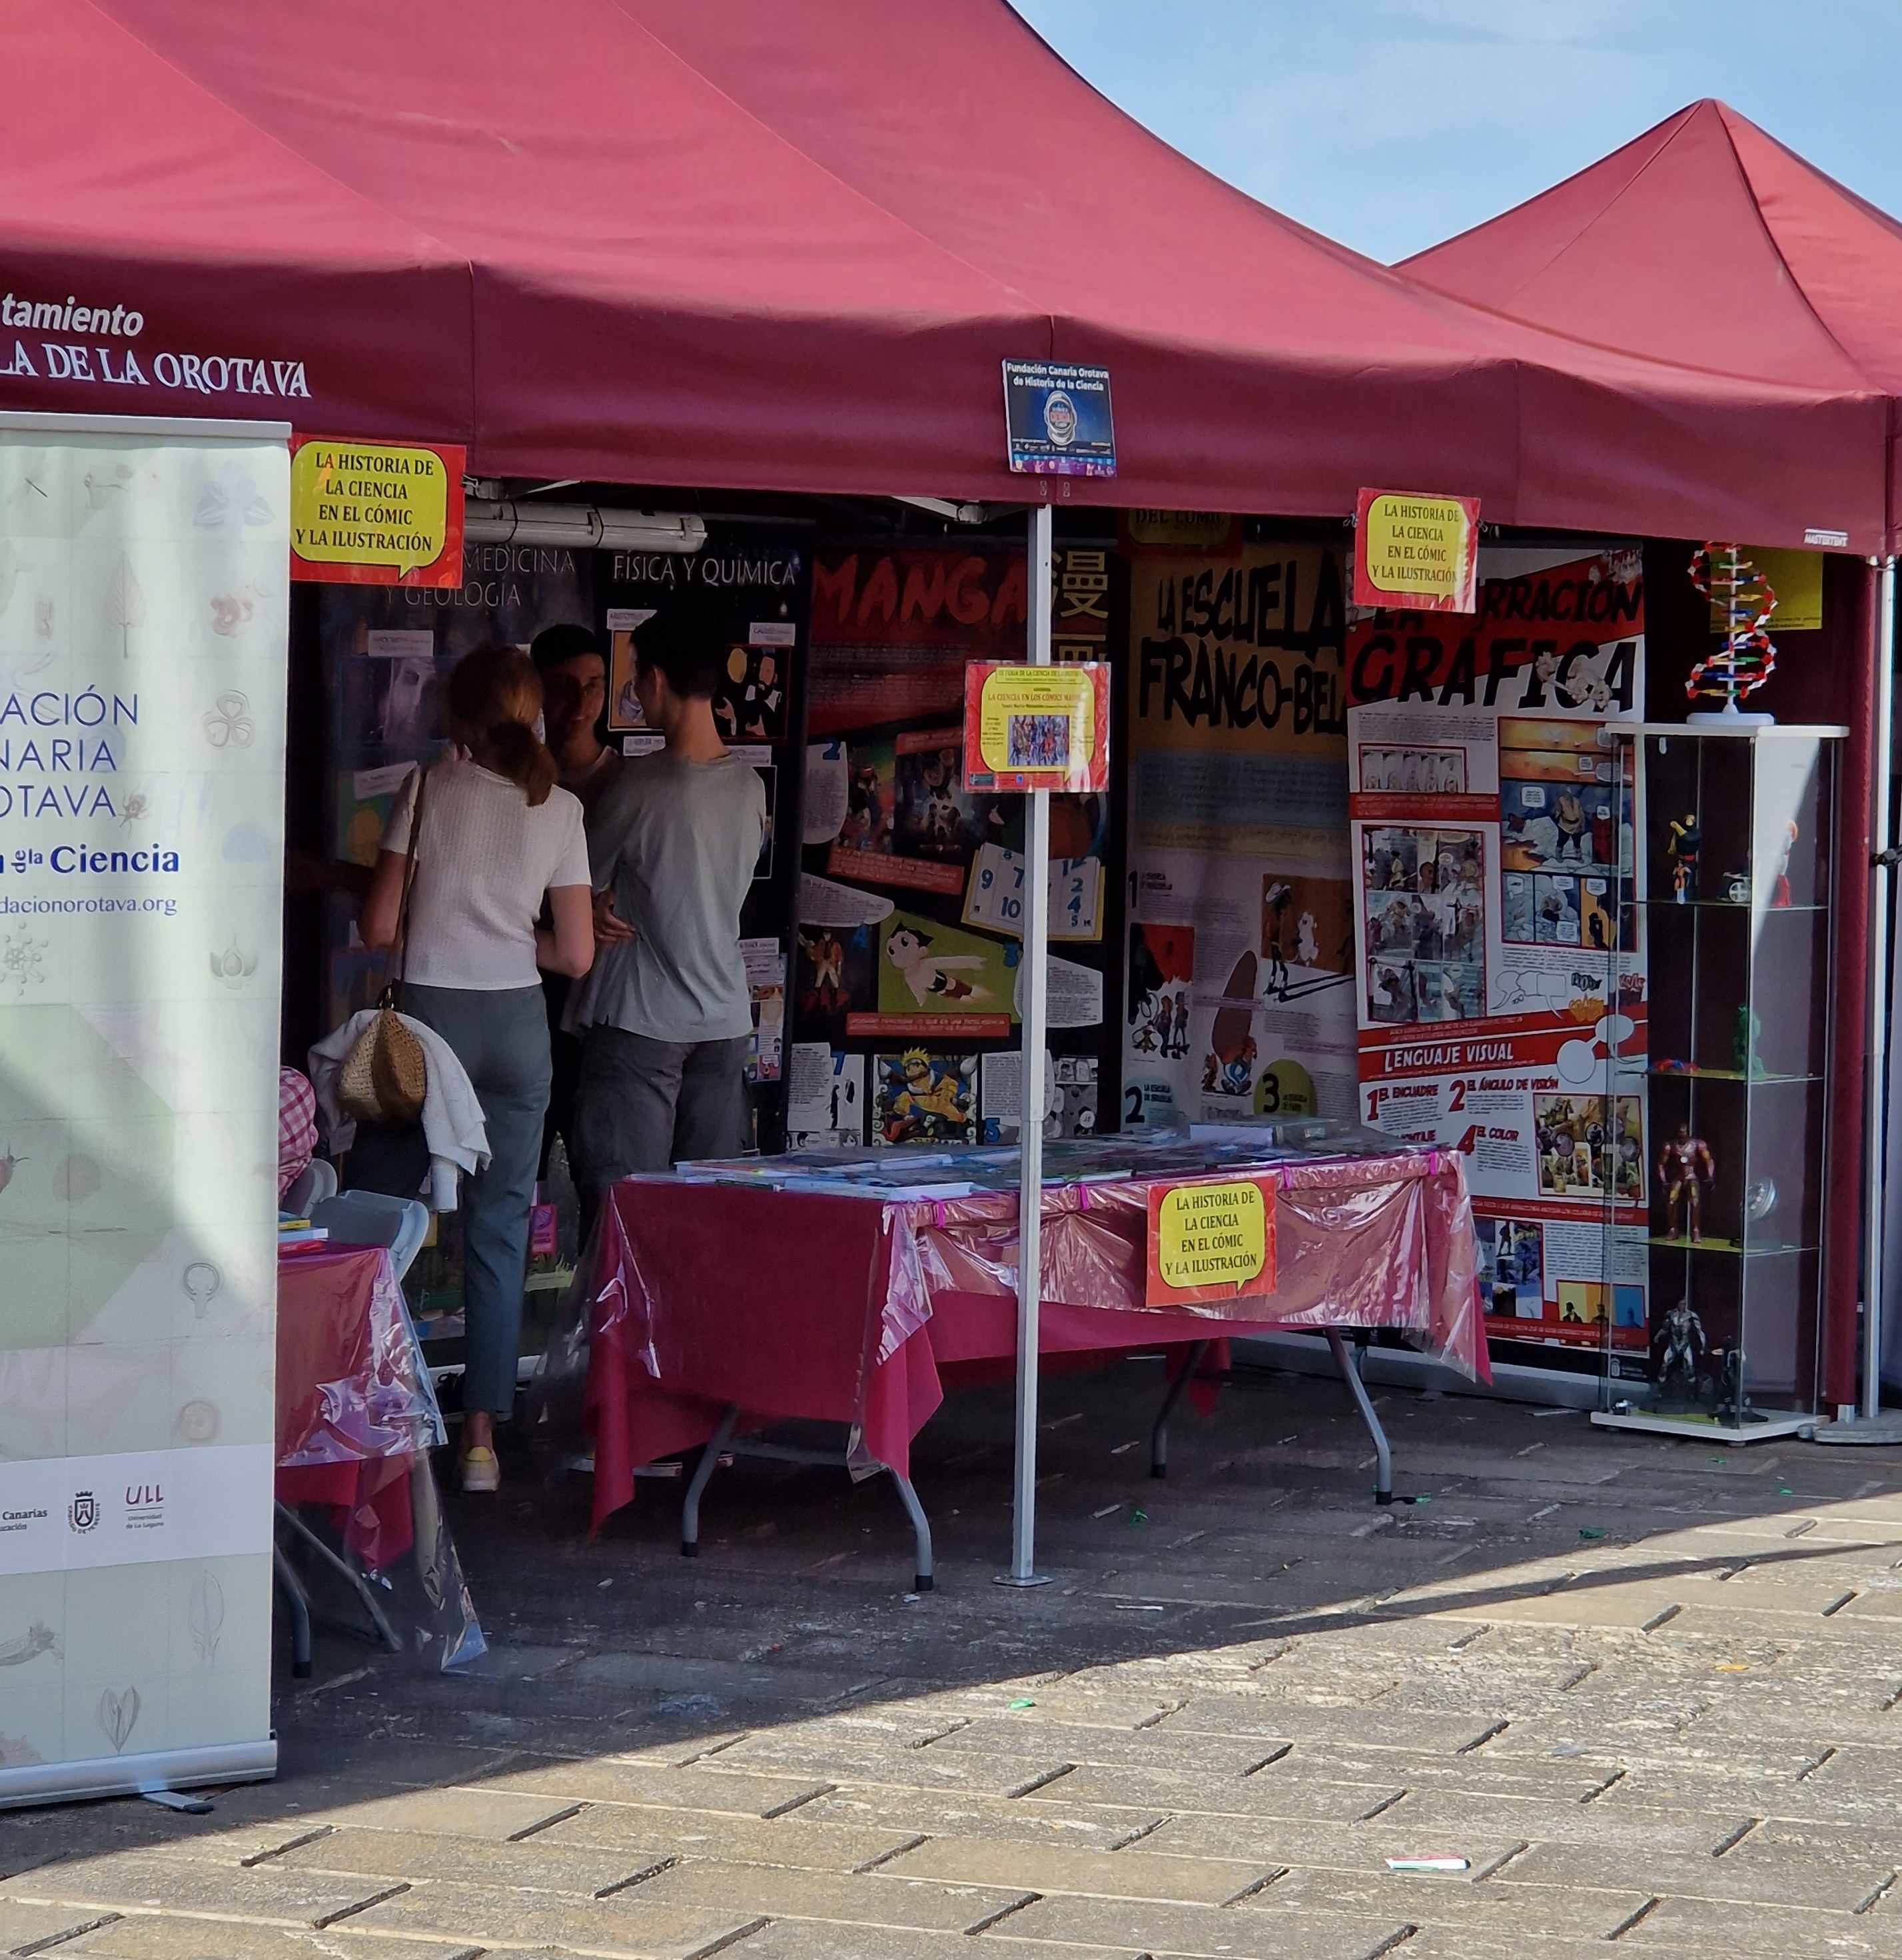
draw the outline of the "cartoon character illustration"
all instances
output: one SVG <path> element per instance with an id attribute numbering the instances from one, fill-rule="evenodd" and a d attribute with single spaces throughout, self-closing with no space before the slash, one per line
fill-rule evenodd
<path id="1" fill-rule="evenodd" d="M 1559 832 L 1556 860 L 1562 861 L 1569 851 L 1575 860 L 1584 861 L 1587 819 L 1584 804 L 1576 788 L 1568 783 L 1560 788 L 1556 799 L 1554 813 Z"/>
<path id="2" fill-rule="evenodd" d="M 876 768 L 867 765 L 854 771 L 848 788 L 848 810 L 841 833 L 842 838 L 857 843 L 861 848 L 869 847 L 879 825 L 879 777 Z"/>
<path id="3" fill-rule="evenodd" d="M 1186 1058 L 1189 1052 L 1188 1032 L 1190 1011 L 1188 994 L 1183 991 L 1175 996 L 1172 1046 L 1170 1052 L 1178 1058 Z"/>
<path id="4" fill-rule="evenodd" d="M 844 954 L 842 945 L 833 932 L 826 929 L 813 936 L 802 931 L 799 935 L 800 943 L 813 969 L 810 985 L 813 998 L 821 1012 L 835 1012 L 844 999 L 843 971 Z"/>
<path id="5" fill-rule="evenodd" d="M 1318 919 L 1312 912 L 1305 912 L 1300 915 L 1297 925 L 1296 959 L 1303 966 L 1312 967 L 1318 963 Z"/>
<path id="6" fill-rule="evenodd" d="M 930 935 L 902 926 L 893 931 L 887 941 L 886 954 L 889 963 L 905 979 L 919 1007 L 927 1006 L 934 994 L 949 1002 L 974 1003 L 991 998 L 988 988 L 961 976 L 973 971 L 982 972 L 985 963 L 984 956 L 975 954 L 934 954 Z"/>
<path id="7" fill-rule="evenodd" d="M 968 1133 L 973 1115 L 971 1091 L 955 1062 L 943 1058 L 935 1060 L 925 1049 L 914 1048 L 905 1052 L 896 1064 L 900 1084 L 889 1096 L 883 1127 L 886 1141 L 891 1144 L 963 1137 Z M 891 1064 L 887 1063 L 889 1093 Z"/>
<path id="8" fill-rule="evenodd" d="M 1535 862 L 1548 862 L 1557 859 L 1560 842 L 1558 826 L 1553 816 L 1542 813 L 1531 816 L 1509 813 L 1503 819 L 1503 842 L 1522 849 Z"/>
<path id="9" fill-rule="evenodd" d="M 941 848 L 954 843 L 960 816 L 955 794 L 958 761 L 954 750 L 946 747 L 926 762 L 921 773 L 925 789 L 924 829 L 930 842 Z"/>
<path id="10" fill-rule="evenodd" d="M 1205 1061 L 1202 1087 L 1204 1091 L 1231 1096 L 1247 1096 L 1252 1090 L 1253 1068 L 1259 1054 L 1255 1040 L 1250 1036 L 1238 1048 L 1224 1055 L 1212 1049 Z"/>
<path id="11" fill-rule="evenodd" d="M 1642 1190 L 1642 1171 L 1637 1140 L 1627 1134 L 1619 1140 L 1615 1176 L 1615 1189 L 1619 1197 L 1636 1198 Z"/>
<path id="12" fill-rule="evenodd" d="M 1411 906 L 1404 896 L 1389 902 L 1381 915 L 1381 949 L 1411 947 L 1415 937 Z"/>
<path id="13" fill-rule="evenodd" d="M 1283 881 L 1271 885 L 1264 896 L 1264 935 L 1270 966 L 1268 993 L 1285 1001 L 1289 979 L 1289 971 L 1284 955 L 1283 943 L 1287 915 L 1293 896 L 1291 886 Z"/>
<path id="14" fill-rule="evenodd" d="M 744 712 L 742 733 L 756 739 L 769 738 L 775 731 L 784 694 L 777 683 L 777 657 L 768 650 L 759 653 L 755 679 L 746 683 L 741 700 Z M 733 658 L 740 663 L 743 676 L 748 663 L 746 651 L 735 648 Z"/>

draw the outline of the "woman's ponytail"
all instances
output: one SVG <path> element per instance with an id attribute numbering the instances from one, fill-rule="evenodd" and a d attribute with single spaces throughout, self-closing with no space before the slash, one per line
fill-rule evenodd
<path id="1" fill-rule="evenodd" d="M 531 728 L 519 721 L 510 719 L 496 722 L 487 730 L 485 762 L 496 772 L 520 786 L 531 808 L 545 803 L 558 778 L 558 767 L 553 756 Z"/>
<path id="2" fill-rule="evenodd" d="M 530 659 L 514 647 L 486 648 L 470 653 L 457 665 L 449 680 L 446 711 L 451 731 L 479 763 L 518 784 L 532 808 L 545 803 L 559 775 L 557 762 L 534 730 L 543 706 L 541 680 Z"/>

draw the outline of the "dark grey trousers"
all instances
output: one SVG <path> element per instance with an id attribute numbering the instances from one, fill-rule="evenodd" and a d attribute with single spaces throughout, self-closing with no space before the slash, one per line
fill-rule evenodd
<path id="1" fill-rule="evenodd" d="M 593 1205 L 609 1186 L 624 1176 L 639 1172 L 664 1172 L 676 1162 L 736 1156 L 746 1146 L 746 1109 L 743 1074 L 749 1037 L 694 1043 L 662 1042 L 603 1024 L 585 1030 L 574 1118 L 574 1175 L 577 1187 Z"/>
<path id="2" fill-rule="evenodd" d="M 481 1104 L 491 1160 L 486 1168 L 463 1181 L 466 1354 L 464 1408 L 506 1416 L 514 1401 L 532 1206 L 551 1081 L 550 1042 L 543 993 L 540 987 L 489 991 L 410 985 L 402 988 L 402 1009 L 440 1034 L 463 1064 Z"/>

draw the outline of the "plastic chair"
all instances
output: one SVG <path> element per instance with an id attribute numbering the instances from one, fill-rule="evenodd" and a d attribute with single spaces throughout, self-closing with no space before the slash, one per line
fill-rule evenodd
<path id="1" fill-rule="evenodd" d="M 284 1198 L 285 1208 L 326 1230 L 337 1244 L 386 1247 L 399 1284 L 428 1233 L 430 1214 L 421 1201 L 361 1191 L 337 1194 L 335 1168 L 323 1160 L 315 1160 Z M 377 1636 L 393 1651 L 402 1651 L 402 1643 L 389 1621 L 375 1591 L 363 1573 L 320 1538 L 288 1507 L 275 1502 L 275 1519 L 345 1580 L 364 1607 Z M 307 1678 L 312 1670 L 311 1617 L 308 1594 L 281 1546 L 274 1545 L 274 1570 L 292 1617 L 293 1677 Z M 326 1179 L 331 1195 L 297 1201 L 309 1179 L 311 1188 L 320 1189 Z M 405 1306 L 405 1321 L 421 1367 L 420 1347 Z"/>
<path id="2" fill-rule="evenodd" d="M 292 1217 L 309 1217 L 314 1207 L 336 1194 L 339 1185 L 336 1166 L 322 1157 L 313 1157 L 279 1201 L 279 1211 Z"/>
<path id="3" fill-rule="evenodd" d="M 429 1229 L 430 1211 L 420 1200 L 396 1198 L 367 1191 L 355 1190 L 322 1196 L 305 1214 L 314 1225 L 326 1230 L 332 1242 L 342 1245 L 386 1246 L 390 1252 L 396 1278 L 400 1284 L 421 1248 Z M 326 1164 L 335 1192 L 335 1169 Z"/>

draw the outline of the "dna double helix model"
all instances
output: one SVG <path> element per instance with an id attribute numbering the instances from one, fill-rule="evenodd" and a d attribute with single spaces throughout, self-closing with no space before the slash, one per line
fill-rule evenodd
<path id="1" fill-rule="evenodd" d="M 1699 546 L 1692 554 L 1688 572 L 1694 587 L 1723 616 L 1724 645 L 1693 667 L 1685 685 L 1687 698 L 1718 699 L 1730 709 L 1761 686 L 1776 670 L 1776 647 L 1764 628 L 1779 602 L 1767 578 L 1735 543 L 1709 542 Z"/>

